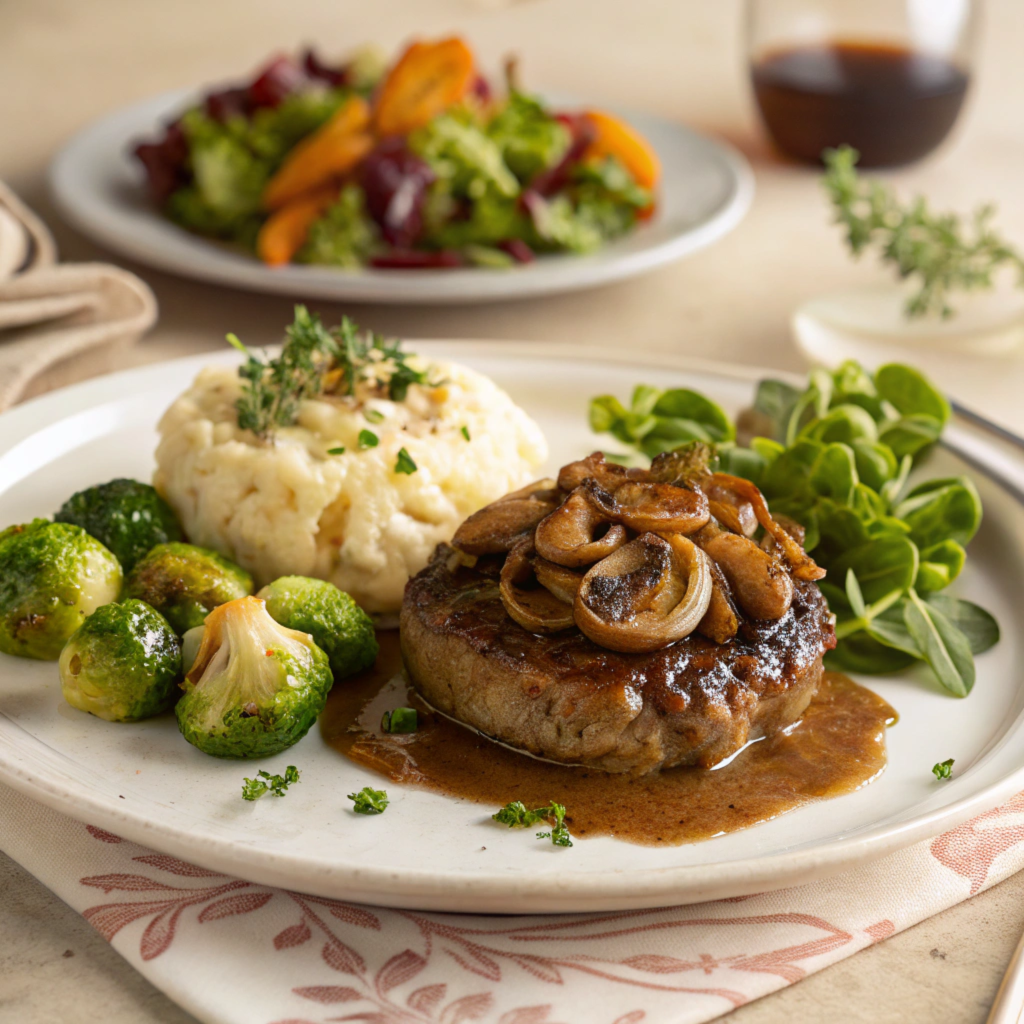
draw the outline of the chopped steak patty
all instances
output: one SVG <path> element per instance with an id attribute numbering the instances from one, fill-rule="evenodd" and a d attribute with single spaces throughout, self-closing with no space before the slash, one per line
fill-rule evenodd
<path id="1" fill-rule="evenodd" d="M 646 772 L 676 765 L 713 766 L 755 738 L 776 733 L 799 719 L 820 684 L 823 653 L 836 645 L 827 605 L 816 584 L 795 580 L 792 606 L 780 620 L 742 622 L 736 638 L 720 645 L 696 633 L 661 651 L 642 654 L 619 653 L 596 645 L 575 628 L 547 636 L 534 635 L 509 618 L 498 593 L 500 558 L 481 558 L 475 567 L 456 566 L 451 547 L 440 545 L 430 564 L 407 584 L 401 618 L 402 651 L 410 679 L 430 704 L 457 720 L 503 742 L 543 758 L 615 772 Z"/>

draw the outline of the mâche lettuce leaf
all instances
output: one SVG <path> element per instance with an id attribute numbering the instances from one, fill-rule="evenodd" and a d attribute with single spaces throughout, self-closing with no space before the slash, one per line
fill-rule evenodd
<path id="1" fill-rule="evenodd" d="M 740 445 L 730 420 L 717 405 L 687 389 L 635 388 L 629 408 L 612 395 L 591 399 L 590 426 L 648 457 L 690 443 L 715 443 L 720 470 L 750 479 L 762 490 L 773 514 L 789 516 L 806 528 L 805 548 L 828 573 L 820 585 L 836 618 L 837 649 L 827 657 L 835 668 L 866 673 L 891 673 L 923 660 L 944 688 L 959 697 L 968 694 L 975 681 L 973 657 L 998 641 L 999 626 L 989 613 L 967 601 L 941 593 L 962 572 L 967 546 L 981 525 L 982 505 L 977 489 L 968 476 L 943 477 L 907 482 L 913 466 L 923 462 L 951 414 L 948 402 L 918 370 L 891 363 L 871 374 L 852 361 L 833 371 L 813 370 L 804 390 L 781 381 L 761 381 L 752 408 L 740 416 Z M 909 422 L 916 424 L 915 443 L 908 444 Z"/>

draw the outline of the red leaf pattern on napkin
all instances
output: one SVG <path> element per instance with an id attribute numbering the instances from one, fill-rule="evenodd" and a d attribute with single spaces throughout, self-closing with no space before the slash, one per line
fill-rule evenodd
<path id="1" fill-rule="evenodd" d="M 324 1007 L 352 1006 L 352 1011 L 317 1021 L 292 1017 L 273 1024 L 324 1024 L 328 1021 L 357 1021 L 369 1024 L 562 1024 L 553 1017 L 553 1004 L 533 1002 L 511 1009 L 497 1007 L 495 985 L 514 992 L 525 976 L 558 989 L 571 975 L 624 990 L 700 995 L 720 1000 L 724 1012 L 749 1000 L 744 992 L 712 983 L 712 976 L 770 975 L 790 984 L 806 976 L 811 962 L 854 943 L 856 948 L 888 938 L 898 927 L 887 917 L 851 932 L 811 913 L 781 912 L 728 917 L 723 907 L 752 897 L 718 901 L 700 906 L 555 918 L 487 927 L 487 919 L 360 907 L 345 902 L 273 889 L 224 876 L 163 854 L 145 853 L 125 859 L 150 871 L 111 872 L 80 878 L 81 885 L 123 898 L 86 909 L 83 916 L 109 941 L 137 922 L 146 922 L 137 943 L 143 961 L 164 955 L 187 925 L 212 923 L 273 905 L 299 914 L 282 930 L 279 913 L 262 940 L 258 926 L 252 937 L 285 956 L 316 938 L 323 965 L 347 977 L 347 985 L 312 984 L 291 988 L 295 996 Z M 933 841 L 927 849 L 936 861 L 969 882 L 971 895 L 984 886 L 998 857 L 1024 842 L 1024 793 Z M 710 945 L 722 929 L 781 927 L 794 941 L 740 955 L 696 949 L 690 956 L 673 956 L 651 950 L 662 935 L 691 930 Z M 360 948 L 359 932 L 378 932 L 372 968 Z M 640 1008 L 617 1016 L 613 1024 L 642 1024 L 648 1015 Z M 111 845 L 125 842 L 118 837 L 94 826 L 85 826 L 94 840 Z M 450 964 L 458 964 L 469 991 L 452 991 Z M 388 957 L 379 947 L 390 934 L 403 943 Z M 423 984 L 433 970 L 449 981 Z M 493 988 L 473 991 L 482 978 Z M 618 958 L 609 957 L 608 949 L 619 949 Z"/>
<path id="2" fill-rule="evenodd" d="M 957 827 L 933 840 L 930 849 L 936 860 L 971 882 L 970 892 L 972 896 L 983 887 L 996 858 L 1024 839 L 1024 824 L 997 826 L 993 824 L 1002 818 L 1024 814 L 1024 793 L 1017 795 L 1005 804 Z"/>

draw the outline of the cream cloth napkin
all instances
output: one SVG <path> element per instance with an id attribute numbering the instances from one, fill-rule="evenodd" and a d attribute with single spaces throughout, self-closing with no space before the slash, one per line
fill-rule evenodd
<path id="1" fill-rule="evenodd" d="M 500 917 L 397 911 L 308 896 L 223 876 L 158 853 L 36 804 L 20 793 L 0 785 L 0 847 L 89 921 L 141 974 L 201 1021 L 219 1024 L 320 1024 L 328 1021 L 403 1024 L 697 1024 L 788 985 L 965 899 L 1024 868 L 1024 794 L 950 832 L 836 877 L 773 893 L 659 910 L 588 915 Z"/>
<path id="2" fill-rule="evenodd" d="M 92 263 L 55 265 L 56 249 L 48 229 L 7 187 L 0 181 L 0 411 L 17 402 L 35 378 L 58 363 L 135 342 L 155 321 L 158 308 L 150 288 L 136 276 L 113 266 Z M 93 373 L 112 367 L 94 363 Z"/>

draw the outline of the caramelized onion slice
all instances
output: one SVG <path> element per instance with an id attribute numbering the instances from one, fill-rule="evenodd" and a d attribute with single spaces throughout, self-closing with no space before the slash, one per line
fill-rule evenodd
<path id="1" fill-rule="evenodd" d="M 709 559 L 712 576 L 712 593 L 707 611 L 697 627 L 697 632 L 719 644 L 725 644 L 738 633 L 739 619 L 728 582 L 719 566 L 714 561 Z"/>
<path id="2" fill-rule="evenodd" d="M 800 543 L 772 517 L 765 499 L 758 488 L 750 481 L 727 474 L 715 473 L 710 478 L 709 487 L 735 495 L 734 499 L 749 502 L 759 523 L 775 541 L 795 578 L 806 581 L 814 581 L 823 578 L 826 574 L 803 549 Z"/>
<path id="3" fill-rule="evenodd" d="M 579 487 L 564 502 L 537 525 L 535 535 L 536 549 L 541 556 L 562 566 L 575 567 L 590 565 L 606 557 L 627 542 L 628 537 L 625 528 L 619 524 L 609 523 L 606 517 L 588 498 L 584 488 Z"/>
<path id="4" fill-rule="evenodd" d="M 584 574 L 550 561 L 538 554 L 533 560 L 533 569 L 538 582 L 561 602 L 571 606 L 579 589 Z"/>
<path id="5" fill-rule="evenodd" d="M 496 500 L 500 502 L 523 498 L 532 498 L 540 501 L 559 502 L 563 496 L 560 491 L 557 481 L 552 478 L 543 478 L 526 485 L 520 489 L 507 494 Z"/>
<path id="6" fill-rule="evenodd" d="M 608 517 L 638 532 L 665 532 L 690 534 L 698 530 L 709 521 L 710 513 L 707 498 L 700 492 L 681 488 L 668 484 L 639 481 L 625 481 L 610 492 L 591 482 L 584 485 L 589 500 Z"/>
<path id="7" fill-rule="evenodd" d="M 592 567 L 584 577 L 574 603 L 575 622 L 585 635 L 599 645 L 614 650 L 634 653 L 660 650 L 682 639 L 695 630 L 707 611 L 712 593 L 711 570 L 707 556 L 688 539 L 678 534 L 658 535 L 646 532 Z"/>
<path id="8" fill-rule="evenodd" d="M 532 537 L 528 536 L 518 542 L 509 553 L 502 569 L 499 588 L 500 596 L 505 609 L 511 618 L 528 631 L 539 634 L 555 633 L 573 627 L 574 621 L 572 605 L 565 603 L 538 582 L 533 563 L 535 555 Z"/>
<path id="9" fill-rule="evenodd" d="M 753 507 L 749 502 L 741 501 L 737 503 L 716 500 L 709 494 L 709 506 L 711 515 L 730 531 L 749 537 L 755 533 L 759 525 Z"/>
<path id="10" fill-rule="evenodd" d="M 594 452 L 586 458 L 563 466 L 559 473 L 557 486 L 570 493 L 589 479 L 593 479 L 606 489 L 612 489 L 620 483 L 630 479 L 647 479 L 647 471 L 642 469 L 630 469 L 608 462 L 602 452 Z"/>
<path id="11" fill-rule="evenodd" d="M 723 531 L 703 543 L 704 550 L 723 572 L 742 610 L 753 619 L 772 620 L 781 618 L 789 609 L 793 594 L 793 582 L 783 563 L 765 551 L 751 539 L 732 533 Z"/>
<path id="12" fill-rule="evenodd" d="M 538 523 L 557 507 L 557 501 L 541 499 L 533 495 L 519 496 L 513 494 L 498 500 L 468 517 L 457 529 L 451 543 L 453 547 L 468 555 L 477 556 L 507 553 L 520 540 L 531 533 Z M 551 481 L 540 481 L 541 485 Z M 539 493 L 546 493 L 542 487 Z"/>

